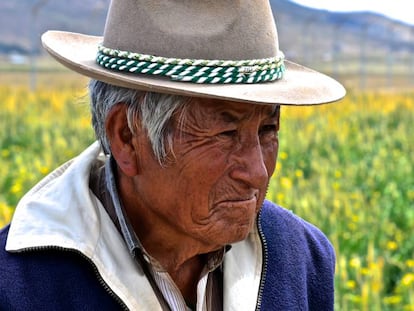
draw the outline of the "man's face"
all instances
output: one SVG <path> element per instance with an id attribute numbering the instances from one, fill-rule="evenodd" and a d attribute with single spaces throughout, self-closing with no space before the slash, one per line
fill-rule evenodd
<path id="1" fill-rule="evenodd" d="M 143 204 L 151 215 L 153 225 L 162 230 L 183 237 L 195 240 L 205 246 L 215 248 L 244 239 L 253 226 L 256 215 L 262 205 L 270 178 L 275 168 L 278 146 L 279 109 L 269 105 L 265 106 L 223 101 L 211 99 L 193 99 L 187 108 L 183 118 L 176 117 L 173 147 L 173 161 L 164 167 L 160 166 L 149 147 L 141 148 L 144 155 L 139 159 L 141 172 L 135 179 L 135 183 L 139 204 Z"/>

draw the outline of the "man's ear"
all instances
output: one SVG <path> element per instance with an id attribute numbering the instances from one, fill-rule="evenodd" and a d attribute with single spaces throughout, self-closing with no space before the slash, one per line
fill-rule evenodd
<path id="1" fill-rule="evenodd" d="M 112 108 L 109 112 L 105 122 L 105 127 L 112 154 L 114 157 L 119 167 L 125 175 L 133 177 L 138 174 L 138 155 L 134 147 L 133 138 L 134 136 L 128 125 L 127 116 L 127 104 L 119 103 Z"/>

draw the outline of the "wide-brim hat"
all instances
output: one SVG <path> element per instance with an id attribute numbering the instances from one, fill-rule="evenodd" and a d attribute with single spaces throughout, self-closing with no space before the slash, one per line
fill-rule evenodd
<path id="1" fill-rule="evenodd" d="M 108 13 L 103 37 L 59 31 L 48 31 L 42 35 L 42 42 L 46 50 L 63 65 L 83 75 L 114 85 L 141 90 L 198 97 L 204 97 L 261 104 L 312 105 L 337 101 L 345 95 L 345 89 L 340 83 L 326 75 L 286 60 L 279 48 L 278 36 L 272 11 L 268 0 L 185 0 L 112 0 Z"/>

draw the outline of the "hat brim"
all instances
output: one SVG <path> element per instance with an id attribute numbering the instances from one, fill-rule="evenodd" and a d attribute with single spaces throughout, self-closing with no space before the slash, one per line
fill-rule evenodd
<path id="1" fill-rule="evenodd" d="M 323 74 L 289 61 L 285 61 L 286 70 L 283 79 L 271 82 L 252 84 L 201 84 L 173 81 L 168 78 L 139 74 L 126 73 L 109 70 L 100 66 L 95 62 L 98 45 L 103 41 L 102 37 L 59 31 L 48 31 L 42 35 L 42 42 L 45 49 L 58 61 L 68 68 L 85 76 L 118 86 L 148 91 L 199 97 L 204 97 L 260 104 L 305 105 L 314 105 L 334 102 L 344 97 L 346 92 L 343 86 L 335 80 Z"/>

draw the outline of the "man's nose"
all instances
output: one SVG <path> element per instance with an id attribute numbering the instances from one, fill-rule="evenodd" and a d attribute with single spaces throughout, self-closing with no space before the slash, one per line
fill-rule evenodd
<path id="1" fill-rule="evenodd" d="M 231 178 L 242 181 L 251 187 L 256 189 L 260 189 L 263 185 L 267 183 L 268 179 L 268 172 L 266 167 L 262 149 L 260 144 L 259 139 L 249 143 L 241 144 L 234 152 L 232 156 L 232 161 L 234 161 L 234 166 L 231 172 Z"/>

